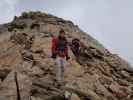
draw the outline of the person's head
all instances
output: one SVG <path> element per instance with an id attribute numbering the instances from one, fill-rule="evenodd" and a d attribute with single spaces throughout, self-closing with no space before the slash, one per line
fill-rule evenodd
<path id="1" fill-rule="evenodd" d="M 64 38 L 65 36 L 65 32 L 62 28 L 59 33 L 59 37 Z"/>

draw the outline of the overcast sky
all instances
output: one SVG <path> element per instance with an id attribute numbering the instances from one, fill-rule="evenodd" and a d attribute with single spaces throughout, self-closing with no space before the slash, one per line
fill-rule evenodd
<path id="1" fill-rule="evenodd" d="M 79 25 L 80 28 L 86 32 L 87 32 L 98 40 L 106 47 L 112 51 L 114 53 L 120 54 L 123 58 L 127 59 L 133 66 L 133 27 L 133 0 L 1 0 L 0 3 L 0 23 L 4 23 L 9 22 L 12 20 L 14 15 L 20 15 L 23 11 L 27 11 L 31 10 L 35 11 L 37 10 L 53 14 L 57 16 L 61 17 L 65 19 L 72 20 L 75 24 Z"/>

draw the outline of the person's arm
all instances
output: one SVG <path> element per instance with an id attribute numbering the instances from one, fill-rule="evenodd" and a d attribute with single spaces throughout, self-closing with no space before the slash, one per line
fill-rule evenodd
<path id="1" fill-rule="evenodd" d="M 52 58 L 56 58 L 57 52 L 56 51 L 57 45 L 57 41 L 55 37 L 52 37 Z"/>
<path id="2" fill-rule="evenodd" d="M 68 42 L 67 45 L 65 49 L 66 59 L 67 60 L 71 59 L 70 58 L 68 52 Z"/>

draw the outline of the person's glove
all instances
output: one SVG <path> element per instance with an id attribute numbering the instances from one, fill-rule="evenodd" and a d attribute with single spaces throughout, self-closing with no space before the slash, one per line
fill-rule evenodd
<path id="1" fill-rule="evenodd" d="M 70 58 L 69 56 L 66 56 L 66 57 L 67 62 Z"/>
<path id="2" fill-rule="evenodd" d="M 56 55 L 54 54 L 52 54 L 51 58 L 56 59 Z"/>
<path id="3" fill-rule="evenodd" d="M 48 36 L 51 37 L 53 36 L 51 32 L 48 32 Z"/>

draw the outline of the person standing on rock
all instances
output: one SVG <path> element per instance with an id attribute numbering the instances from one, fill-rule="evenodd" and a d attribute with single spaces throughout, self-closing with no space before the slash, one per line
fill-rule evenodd
<path id="1" fill-rule="evenodd" d="M 52 35 L 52 51 L 51 49 L 52 53 L 52 58 L 55 59 L 56 59 L 56 66 L 57 64 L 56 69 L 56 78 L 57 82 L 61 83 L 64 82 L 64 71 L 66 66 L 67 60 L 71 59 L 70 58 L 68 54 L 68 42 L 65 35 L 65 32 L 62 28 L 59 33 L 58 37 L 56 37 Z"/>
<path id="2" fill-rule="evenodd" d="M 75 56 L 79 56 L 81 48 L 81 43 L 79 39 L 78 38 L 74 38 L 73 40 L 72 38 L 72 41 L 70 45 L 71 49 L 73 52 Z"/>

